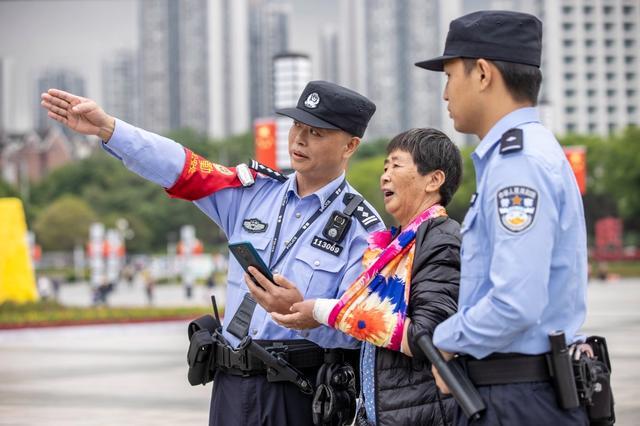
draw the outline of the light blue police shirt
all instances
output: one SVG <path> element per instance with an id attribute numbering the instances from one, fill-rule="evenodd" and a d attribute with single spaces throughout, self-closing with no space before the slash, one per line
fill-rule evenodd
<path id="1" fill-rule="evenodd" d="M 454 353 L 468 354 L 480 359 L 494 353 L 541 354 L 550 350 L 548 334 L 556 330 L 564 330 L 567 342 L 572 342 L 586 315 L 587 255 L 585 220 L 582 201 L 574 175 L 561 147 L 551 132 L 542 126 L 536 108 L 522 108 L 509 113 L 498 122 L 483 139 L 472 155 L 476 173 L 477 195 L 465 217 L 462 227 L 461 268 L 459 311 L 436 328 L 433 343 L 440 349 Z M 522 150 L 500 154 L 501 135 L 513 128 L 522 129 Z"/>
<path id="2" fill-rule="evenodd" d="M 294 172 L 283 185 L 271 178 L 258 176 L 254 185 L 247 188 L 227 188 L 193 202 L 224 231 L 230 243 L 250 241 L 268 265 L 279 212 L 284 195 L 288 199 L 274 260 L 280 255 L 286 243 L 337 189 L 345 178 L 343 174 L 313 194 L 301 198 L 298 194 Z M 295 283 L 306 299 L 321 298 L 339 298 L 362 271 L 361 258 L 367 246 L 368 233 L 384 229 L 384 224 L 379 219 L 367 229 L 354 217 L 346 236 L 340 244 L 342 251 L 337 255 L 311 245 L 317 237 L 323 238 L 322 231 L 333 210 L 344 211 L 343 193 L 358 193 L 348 183 L 344 190 L 304 233 L 274 270 Z M 184 167 L 185 153 L 181 145 L 169 139 L 133 126 L 117 119 L 115 129 L 110 141 L 102 146 L 133 172 L 165 188 L 172 187 Z M 360 343 L 340 331 L 325 326 L 303 331 L 290 330 L 277 325 L 261 306 L 257 304 L 249 329 L 249 335 L 255 339 L 283 340 L 288 339 L 308 339 L 323 347 L 357 348 Z M 225 313 L 224 335 L 233 346 L 238 345 L 238 339 L 227 332 L 226 328 L 248 290 L 243 278 L 243 270 L 231 255 L 229 266 Z M 266 225 L 262 233 L 244 223 L 253 218 Z M 373 207 L 367 204 L 367 208 L 379 218 Z"/>

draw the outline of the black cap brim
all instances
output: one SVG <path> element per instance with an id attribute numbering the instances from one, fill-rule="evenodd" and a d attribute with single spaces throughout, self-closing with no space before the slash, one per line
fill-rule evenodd
<path id="1" fill-rule="evenodd" d="M 313 127 L 327 129 L 340 129 L 339 127 L 332 124 L 317 117 L 312 114 L 305 111 L 301 109 L 295 108 L 285 108 L 276 111 L 277 114 L 283 115 L 291 118 L 299 122 Z"/>
<path id="2" fill-rule="evenodd" d="M 415 66 L 429 70 L 436 71 L 444 71 L 444 63 L 449 60 L 458 58 L 460 56 L 454 56 L 445 55 L 423 61 L 415 63 Z"/>

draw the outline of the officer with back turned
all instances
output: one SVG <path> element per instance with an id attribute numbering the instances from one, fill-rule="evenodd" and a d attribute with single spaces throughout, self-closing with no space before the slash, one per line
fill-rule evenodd
<path id="1" fill-rule="evenodd" d="M 224 230 L 230 242 L 250 241 L 274 273 L 275 284 L 261 279 L 262 288 L 245 279 L 242 268 L 234 259 L 230 261 L 223 335 L 232 347 L 237 346 L 244 323 L 236 318 L 248 319 L 244 332 L 261 345 L 285 357 L 293 366 L 313 379 L 323 361 L 323 348 L 357 348 L 356 341 L 333 329 L 322 327 L 302 332 L 285 329 L 272 321 L 269 312 L 287 313 L 292 304 L 305 298 L 338 298 L 361 272 L 361 257 L 367 245 L 366 238 L 369 232 L 384 228 L 378 215 L 345 180 L 347 162 L 357 149 L 369 121 L 375 110 L 375 105 L 360 94 L 329 82 L 313 81 L 306 86 L 295 108 L 277 111 L 295 120 L 289 132 L 289 152 L 294 173 L 287 178 L 266 167 L 255 164 L 251 177 L 255 184 L 239 178 L 239 169 L 226 167 L 206 160 L 171 140 L 135 127 L 109 116 L 92 101 L 53 89 L 41 96 L 50 116 L 76 131 L 101 137 L 105 149 L 137 174 L 164 187 L 171 196 L 194 201 L 197 206 Z M 251 369 L 235 365 L 220 365 L 215 376 L 210 411 L 210 424 L 219 425 L 311 425 L 311 396 L 302 392 L 293 382 L 268 382 L 264 365 Z M 229 326 L 234 324 L 240 333 L 229 333 Z M 299 288 L 283 278 L 278 272 L 299 284 Z M 250 291 L 258 305 L 246 296 Z M 226 356 L 237 356 L 227 349 Z"/>
<path id="2" fill-rule="evenodd" d="M 443 96 L 457 131 L 477 135 L 481 140 L 472 156 L 476 174 L 476 190 L 462 227 L 461 272 L 459 312 L 437 326 L 433 337 L 434 343 L 447 358 L 456 353 L 466 364 L 470 378 L 477 385 L 487 407 L 483 419 L 473 425 L 584 425 L 589 424 L 583 407 L 564 410 L 557 404 L 556 391 L 551 383 L 544 354 L 550 351 L 549 334 L 557 330 L 564 330 L 566 343 L 573 343 L 586 315 L 587 258 L 585 221 L 582 200 L 571 168 L 553 134 L 541 124 L 536 104 L 542 77 L 540 70 L 542 24 L 536 17 L 521 13 L 498 11 L 479 11 L 451 21 L 443 55 L 415 64 L 425 69 L 445 72 L 447 81 Z M 457 424 L 467 424 L 459 409 Z M 439 386 L 446 391 L 446 386 L 440 381 Z"/>

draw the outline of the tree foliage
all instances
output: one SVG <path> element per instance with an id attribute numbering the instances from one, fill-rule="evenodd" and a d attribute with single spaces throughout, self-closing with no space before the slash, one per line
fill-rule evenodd
<path id="1" fill-rule="evenodd" d="M 71 250 L 77 245 L 82 245 L 86 242 L 90 225 L 98 218 L 93 209 L 82 199 L 72 195 L 64 195 L 42 210 L 37 219 L 34 226 L 38 241 L 44 250 Z"/>
<path id="2" fill-rule="evenodd" d="M 1 179 L 0 180 L 0 198 L 7 197 L 19 197 L 19 194 L 17 190 L 11 185 L 7 182 Z"/>
<path id="3" fill-rule="evenodd" d="M 103 221 L 107 226 L 112 226 L 119 217 L 127 219 L 135 235 L 127 244 L 129 252 L 165 251 L 167 241 L 177 241 L 181 225 L 192 224 L 196 227 L 196 234 L 208 248 L 226 242 L 220 229 L 191 203 L 169 198 L 162 189 L 125 169 L 119 162 L 101 151 L 88 158 L 55 170 L 40 183 L 31 188 L 29 197 L 25 202 L 29 222 L 37 232 L 37 239 L 46 248 L 71 247 L 77 241 L 84 243 L 88 236 L 87 218 Z M 584 198 L 588 230 L 592 234 L 595 220 L 608 215 L 621 216 L 624 220 L 628 240 L 640 234 L 640 130 L 632 127 L 620 134 L 607 138 L 569 135 L 561 141 L 565 145 L 586 145 L 588 170 L 587 193 Z M 388 141 L 382 139 L 363 143 L 351 162 L 348 173 L 349 180 L 378 210 L 387 224 L 393 224 L 393 219 L 385 212 L 379 182 Z M 180 130 L 167 135 L 212 161 L 230 165 L 247 161 L 253 154 L 252 136 L 247 134 L 217 142 L 190 130 Z M 461 222 L 468 208 L 469 200 L 475 189 L 475 177 L 470 155 L 474 147 L 462 148 L 464 164 L 462 184 L 447 209 L 452 218 Z M 0 180 L 0 196 L 18 196 L 15 189 Z M 55 234 L 59 229 L 65 229 L 67 235 Z"/>

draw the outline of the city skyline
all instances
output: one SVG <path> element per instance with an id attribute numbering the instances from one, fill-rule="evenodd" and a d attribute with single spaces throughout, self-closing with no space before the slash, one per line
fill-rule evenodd
<path id="1" fill-rule="evenodd" d="M 0 58 L 10 60 L 10 78 L 14 83 L 11 93 L 12 123 L 7 127 L 9 131 L 24 132 L 34 128 L 35 121 L 33 104 L 40 98 L 37 88 L 37 78 L 49 69 L 66 68 L 84 77 L 86 82 L 86 95 L 101 104 L 105 101 L 102 85 L 102 65 L 112 55 L 124 50 L 137 51 L 139 44 L 139 10 L 138 0 L 94 0 L 81 2 L 71 0 L 25 1 L 0 1 Z M 320 29 L 330 20 L 339 0 L 291 0 L 292 8 L 290 50 L 309 54 L 312 58 L 312 78 L 319 78 Z"/>
<path id="2" fill-rule="evenodd" d="M 544 78 L 539 99 L 542 121 L 558 135 L 574 132 L 605 135 L 640 121 L 640 59 L 637 48 L 640 43 L 640 6 L 633 0 L 440 0 L 428 3 L 415 0 L 349 0 L 315 1 L 291 0 L 191 0 L 182 2 L 138 0 L 72 2 L 62 1 L 0 2 L 0 122 L 6 131 L 22 131 L 42 127 L 42 118 L 37 106 L 43 75 L 65 71 L 83 81 L 86 95 L 107 108 L 132 104 L 140 119 L 133 123 L 159 133 L 185 126 L 217 138 L 252 130 L 254 119 L 274 116 L 273 58 L 281 54 L 304 54 L 312 64 L 309 79 L 327 78 L 366 95 L 379 106 L 365 139 L 388 138 L 407 128 L 427 126 L 440 128 L 461 144 L 473 143 L 476 138 L 456 133 L 441 98 L 445 80 L 442 73 L 429 73 L 411 66 L 415 61 L 441 53 L 450 20 L 478 9 L 508 9 L 532 13 L 544 21 L 542 69 Z M 121 51 L 133 52 L 132 76 L 138 67 L 140 77 L 128 94 L 122 80 L 105 78 L 105 70 L 113 69 Z M 101 86 L 101 81 L 120 84 L 112 91 Z M 89 11 L 93 19 L 82 19 Z"/>

